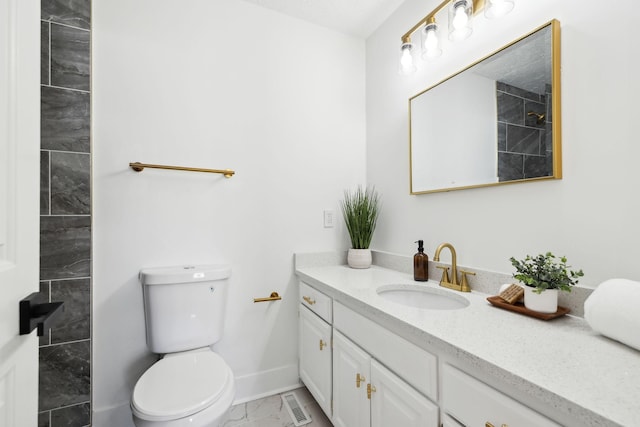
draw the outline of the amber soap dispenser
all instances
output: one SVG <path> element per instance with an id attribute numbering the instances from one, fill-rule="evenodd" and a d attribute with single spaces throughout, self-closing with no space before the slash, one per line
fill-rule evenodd
<path id="1" fill-rule="evenodd" d="M 419 240 L 415 243 L 418 243 L 418 252 L 414 256 L 414 281 L 428 281 L 428 255 L 424 253 L 423 240 Z"/>

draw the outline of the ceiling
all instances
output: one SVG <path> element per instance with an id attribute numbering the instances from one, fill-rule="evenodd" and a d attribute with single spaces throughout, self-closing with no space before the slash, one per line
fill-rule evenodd
<path id="1" fill-rule="evenodd" d="M 323 26 L 356 36 L 366 38 L 404 2 L 404 0 L 243 0 L 245 1 Z"/>

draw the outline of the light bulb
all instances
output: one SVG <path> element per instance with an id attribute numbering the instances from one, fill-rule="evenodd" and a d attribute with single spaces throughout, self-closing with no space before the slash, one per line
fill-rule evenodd
<path id="1" fill-rule="evenodd" d="M 455 31 L 459 31 L 463 29 L 467 26 L 468 21 L 468 17 L 465 11 L 465 5 L 460 3 L 455 9 L 455 14 L 452 23 Z"/>
<path id="2" fill-rule="evenodd" d="M 463 40 L 470 36 L 473 30 L 472 31 L 470 16 L 472 12 L 472 4 L 467 0 L 458 0 L 452 3 L 452 6 L 449 10 L 449 38 L 452 40 Z"/>
<path id="3" fill-rule="evenodd" d="M 404 68 L 408 68 L 412 66 L 413 64 L 413 60 L 410 53 L 409 49 L 405 49 L 403 52 L 401 60 L 401 64 Z"/>
<path id="4" fill-rule="evenodd" d="M 497 18 L 501 17 L 509 13 L 514 7 L 514 0 L 489 0 L 485 9 L 485 17 L 490 19 Z"/>
<path id="5" fill-rule="evenodd" d="M 411 55 L 410 48 L 404 48 L 402 54 L 401 61 L 401 65 L 404 70 L 411 68 L 413 65 L 413 59 Z"/>
<path id="6" fill-rule="evenodd" d="M 400 74 L 406 75 L 411 74 L 417 70 L 416 65 L 415 67 L 413 56 L 411 52 L 413 48 L 413 44 L 409 43 L 403 43 L 401 47 L 401 51 L 400 64 L 399 70 Z"/>
<path id="7" fill-rule="evenodd" d="M 431 23 L 427 24 L 423 30 L 423 46 L 422 57 L 424 60 L 438 57 L 443 53 L 439 46 L 439 41 L 437 31 L 437 24 Z"/>
<path id="8" fill-rule="evenodd" d="M 425 48 L 428 49 L 434 49 L 438 47 L 438 40 L 434 30 L 431 30 L 427 31 L 427 34 L 425 42 Z"/>

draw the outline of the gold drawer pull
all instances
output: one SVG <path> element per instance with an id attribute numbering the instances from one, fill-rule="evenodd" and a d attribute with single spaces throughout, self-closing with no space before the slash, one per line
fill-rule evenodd
<path id="1" fill-rule="evenodd" d="M 312 305 L 316 303 L 316 301 L 312 299 L 308 296 L 303 296 L 303 300 L 307 302 L 310 305 Z"/>
<path id="2" fill-rule="evenodd" d="M 254 298 L 254 303 L 280 300 L 283 298 L 276 292 L 272 292 L 269 297 L 263 298 Z"/>
<path id="3" fill-rule="evenodd" d="M 487 421 L 485 424 L 485 427 L 496 427 L 493 424 Z M 508 427 L 508 425 L 503 423 L 501 427 Z"/>
<path id="4" fill-rule="evenodd" d="M 356 387 L 359 388 L 360 388 L 362 382 L 366 381 L 365 377 L 358 373 L 356 375 Z"/>
<path id="5" fill-rule="evenodd" d="M 367 397 L 370 401 L 371 397 L 371 394 L 375 392 L 376 392 L 376 390 L 375 386 L 372 386 L 370 382 L 368 385 L 367 383 Z"/>
<path id="6" fill-rule="evenodd" d="M 320 351 L 322 351 L 324 347 L 328 346 L 327 345 L 326 341 L 325 343 L 321 338 L 319 344 Z"/>

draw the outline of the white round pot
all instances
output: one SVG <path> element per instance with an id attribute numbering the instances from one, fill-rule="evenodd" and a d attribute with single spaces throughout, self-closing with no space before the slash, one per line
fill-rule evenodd
<path id="1" fill-rule="evenodd" d="M 535 292 L 533 287 L 525 286 L 524 304 L 527 309 L 538 312 L 545 313 L 555 313 L 558 308 L 558 289 L 546 289 L 539 294 Z"/>
<path id="2" fill-rule="evenodd" d="M 372 263 L 372 257 L 370 249 L 349 249 L 348 254 L 347 260 L 348 264 L 351 268 L 365 269 L 370 267 Z"/>

